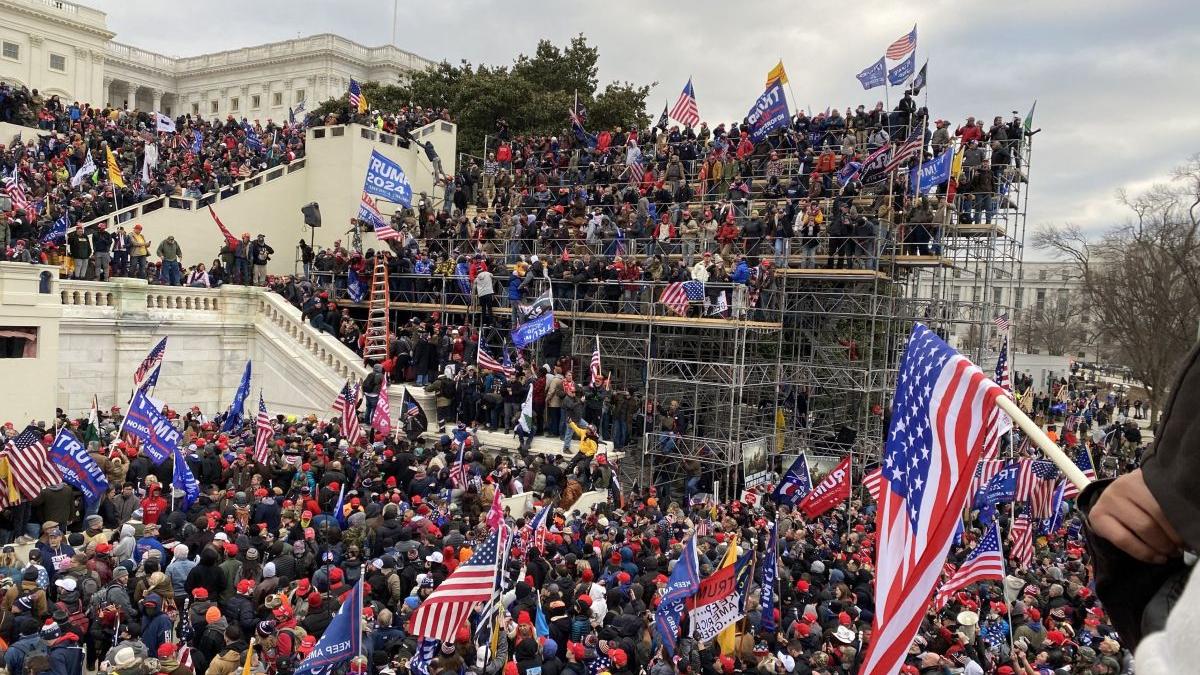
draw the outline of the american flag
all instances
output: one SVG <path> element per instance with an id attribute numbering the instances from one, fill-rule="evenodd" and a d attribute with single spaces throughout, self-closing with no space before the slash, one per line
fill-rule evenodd
<path id="1" fill-rule="evenodd" d="M 359 84 L 355 79 L 351 78 L 349 83 L 348 98 L 349 104 L 352 109 L 356 111 L 360 111 L 362 102 L 362 97 L 361 88 Z"/>
<path id="2" fill-rule="evenodd" d="M 687 127 L 694 127 L 699 123 L 700 118 L 691 78 L 689 78 L 676 103 L 670 113 L 670 117 L 682 123 Z"/>
<path id="3" fill-rule="evenodd" d="M 599 337 L 598 333 L 595 337 L 595 347 L 591 357 L 590 366 L 590 382 L 591 386 L 597 386 L 602 383 L 603 379 L 602 372 Z"/>
<path id="4" fill-rule="evenodd" d="M 635 183 L 641 181 L 644 171 L 642 160 L 642 154 L 635 141 L 630 141 L 626 151 L 626 163 L 629 175 L 629 181 Z"/>
<path id="5" fill-rule="evenodd" d="M 377 238 L 383 241 L 403 239 L 401 233 L 393 228 L 390 224 L 385 221 L 375 202 L 367 193 L 363 192 L 361 196 L 358 216 L 359 220 L 370 224 Z"/>
<path id="6" fill-rule="evenodd" d="M 485 542 L 475 550 L 467 562 L 459 566 L 418 606 L 408 624 L 409 632 L 418 637 L 454 642 L 458 628 L 469 616 L 475 603 L 489 601 L 496 587 L 497 570 L 500 553 L 510 545 L 508 527 L 495 528 Z"/>
<path id="7" fill-rule="evenodd" d="M 1039 519 L 1049 517 L 1053 510 L 1054 493 L 1059 473 L 1057 468 L 1050 460 L 1021 460 L 1020 470 L 1017 481 L 1015 501 L 1024 501 L 1028 502 L 1032 516 Z"/>
<path id="8" fill-rule="evenodd" d="M 37 427 L 30 425 L 22 432 L 8 441 L 3 452 L 8 460 L 12 479 L 21 496 L 28 501 L 37 498 L 42 489 L 62 483 L 62 478 L 58 470 L 49 460 L 46 447 L 43 443 L 43 431 Z"/>
<path id="9" fill-rule="evenodd" d="M 1002 343 L 996 364 L 994 381 L 1007 392 L 1010 393 L 1012 388 L 1011 383 L 1010 370 L 1008 360 L 1009 343 L 1006 337 Z"/>
<path id="10" fill-rule="evenodd" d="M 385 436 L 391 433 L 390 402 L 388 398 L 388 383 L 387 376 L 384 375 L 376 405 L 373 411 L 372 418 L 370 421 L 372 428 Z"/>
<path id="11" fill-rule="evenodd" d="M 864 662 L 862 675 L 890 675 L 897 672 L 920 625 L 946 559 L 966 499 L 970 478 L 981 456 L 991 456 L 1002 435 L 1007 432 L 1012 423 L 996 404 L 1003 392 L 980 369 L 941 340 L 927 326 L 917 323 L 914 327 L 901 366 L 883 464 L 883 483 L 877 511 L 878 550 L 873 638 Z"/>
<path id="12" fill-rule="evenodd" d="M 265 465 L 269 458 L 269 447 L 274 435 L 274 431 L 265 403 L 261 390 L 256 423 L 256 433 L 253 457 L 256 462 Z"/>
<path id="13" fill-rule="evenodd" d="M 878 502 L 880 494 L 882 479 L 882 466 L 864 475 L 862 481 L 863 487 L 867 489 L 872 501 Z"/>
<path id="14" fill-rule="evenodd" d="M 886 51 L 887 58 L 893 60 L 898 60 L 902 59 L 915 49 L 917 38 L 917 27 L 915 24 L 912 31 L 904 35 L 889 45 Z"/>
<path id="15" fill-rule="evenodd" d="M 1008 314 L 1004 313 L 994 318 L 994 324 L 999 331 L 1006 334 L 1010 331 L 1011 326 L 1010 325 Z"/>
<path id="16" fill-rule="evenodd" d="M 135 390 L 143 391 L 156 385 L 159 374 L 164 357 L 167 337 L 163 337 L 150 351 L 139 366 L 133 376 Z"/>
<path id="17" fill-rule="evenodd" d="M 890 173 L 906 161 L 913 158 L 919 158 L 923 152 L 924 148 L 924 127 L 913 130 L 913 131 L 905 142 L 894 150 L 890 160 L 884 168 L 884 173 Z"/>
<path id="18" fill-rule="evenodd" d="M 1089 481 L 1097 481 L 1097 476 L 1089 450 L 1083 446 L 1079 446 L 1075 451 L 1073 460 L 1075 464 Z M 1068 480 L 1065 485 L 1063 499 L 1071 499 L 1077 497 L 1080 491 L 1072 482 Z"/>
<path id="19" fill-rule="evenodd" d="M 1011 552 L 1011 557 L 1023 567 L 1028 567 L 1032 562 L 1034 550 L 1033 543 L 1033 527 L 1028 515 L 1023 513 L 1013 519 L 1010 530 Z"/>
<path id="20" fill-rule="evenodd" d="M 1007 464 L 1006 460 L 994 459 L 981 459 L 977 465 L 968 489 L 968 503 L 972 502 L 975 495 L 993 479 L 998 473 L 1004 469 Z"/>
<path id="21" fill-rule="evenodd" d="M 705 297 L 705 287 L 703 282 L 698 280 L 690 280 L 682 282 L 672 282 L 665 287 L 660 299 L 663 304 L 677 314 L 684 315 L 690 302 L 702 302 Z"/>
<path id="22" fill-rule="evenodd" d="M 531 548 L 535 548 L 540 552 L 544 552 L 545 541 L 548 530 L 547 524 L 553 507 L 546 505 L 523 527 L 520 533 L 522 541 L 522 549 L 527 552 Z"/>
<path id="23" fill-rule="evenodd" d="M 404 394 L 402 400 L 402 411 L 406 419 L 410 420 L 413 429 L 422 434 L 428 428 L 428 421 L 422 409 L 416 402 L 411 393 L 405 388 Z"/>
<path id="24" fill-rule="evenodd" d="M 4 177 L 5 191 L 9 196 L 16 210 L 23 211 L 29 209 L 30 203 L 20 182 L 20 181 L 15 165 L 10 174 Z"/>
<path id="25" fill-rule="evenodd" d="M 1004 560 L 1000 545 L 1000 537 L 997 524 L 993 523 L 974 549 L 950 578 L 940 586 L 935 599 L 934 606 L 939 609 L 960 589 L 985 580 L 1002 580 L 1005 575 Z"/>
<path id="26" fill-rule="evenodd" d="M 459 446 L 457 461 L 450 469 L 450 479 L 453 485 L 457 488 L 466 488 L 469 477 L 469 468 L 464 461 L 465 443 L 461 443 Z"/>
<path id="27" fill-rule="evenodd" d="M 477 364 L 480 369 L 501 373 L 510 378 L 515 377 L 515 369 L 512 367 L 511 362 L 506 365 L 498 361 L 492 356 L 487 351 L 481 343 L 477 350 Z"/>
<path id="28" fill-rule="evenodd" d="M 333 410 L 341 414 L 341 424 L 343 436 L 352 446 L 356 444 L 359 438 L 359 425 L 357 413 L 359 398 L 359 387 L 347 381 L 343 388 L 339 393 L 333 405 Z"/>

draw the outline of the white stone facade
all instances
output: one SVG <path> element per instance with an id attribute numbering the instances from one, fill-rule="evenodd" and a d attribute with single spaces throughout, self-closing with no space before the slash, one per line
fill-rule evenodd
<path id="1" fill-rule="evenodd" d="M 207 117 L 232 115 L 265 121 L 287 119 L 288 109 L 303 100 L 309 109 L 348 90 L 349 79 L 395 83 L 411 70 L 421 70 L 433 62 L 390 45 L 368 47 L 336 35 L 320 34 L 291 40 L 190 57 L 171 57 L 113 41 L 103 11 L 60 0 L 0 0 L 0 80 L 19 83 L 65 100 L 159 111 L 172 115 L 195 114 Z"/>

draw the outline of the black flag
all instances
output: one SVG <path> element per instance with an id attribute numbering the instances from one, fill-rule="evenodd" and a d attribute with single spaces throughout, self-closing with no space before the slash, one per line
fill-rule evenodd
<path id="1" fill-rule="evenodd" d="M 928 62 L 926 61 L 921 68 L 915 77 L 912 84 L 912 90 L 913 96 L 917 96 L 926 85 L 927 68 Z"/>
<path id="2" fill-rule="evenodd" d="M 409 431 L 410 438 L 414 438 L 428 430 L 428 419 L 421 407 L 415 400 L 413 396 L 405 389 L 402 402 L 402 408 L 404 424 L 404 428 Z"/>
<path id="3" fill-rule="evenodd" d="M 664 103 L 664 108 L 662 112 L 658 121 L 657 126 L 659 129 L 666 130 L 669 124 L 668 109 L 667 103 Z"/>

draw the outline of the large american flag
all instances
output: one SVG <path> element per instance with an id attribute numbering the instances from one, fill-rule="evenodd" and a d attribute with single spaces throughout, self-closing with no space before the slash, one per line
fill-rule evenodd
<path id="1" fill-rule="evenodd" d="M 480 369 L 501 373 L 510 378 L 515 377 L 515 370 L 510 362 L 506 364 L 498 361 L 480 344 L 477 350 L 477 364 Z"/>
<path id="2" fill-rule="evenodd" d="M 140 364 L 133 377 L 135 389 L 141 391 L 156 385 L 158 377 L 164 357 L 168 337 L 163 337 L 150 351 Z"/>
<path id="3" fill-rule="evenodd" d="M 1004 392 L 979 369 L 919 322 L 913 328 L 901 366 L 889 432 L 884 452 L 882 489 L 877 510 L 878 550 L 873 638 L 864 662 L 862 675 L 891 675 L 897 672 L 920 625 L 937 582 L 958 525 L 973 470 L 981 456 L 991 456 L 1012 423 L 996 404 Z"/>
<path id="4" fill-rule="evenodd" d="M 590 382 L 591 386 L 597 386 L 602 383 L 603 379 L 601 361 L 599 335 L 595 335 L 595 347 L 590 359 Z"/>
<path id="5" fill-rule="evenodd" d="M 38 497 L 42 489 L 62 483 L 62 478 L 58 470 L 49 460 L 46 447 L 43 443 L 43 431 L 37 427 L 30 425 L 18 435 L 9 440 L 4 449 L 4 454 L 9 461 L 9 468 L 13 482 L 23 498 L 27 500 L 32 500 Z"/>
<path id="6" fill-rule="evenodd" d="M 670 112 L 670 117 L 682 123 L 687 127 L 694 127 L 699 123 L 700 118 L 691 78 L 689 78 L 678 99 L 675 105 Z"/>
<path id="7" fill-rule="evenodd" d="M 361 88 L 359 84 L 355 79 L 351 78 L 348 89 L 348 102 L 353 111 L 358 111 L 360 108 L 362 99 Z"/>
<path id="8" fill-rule="evenodd" d="M 494 530 L 485 542 L 477 548 L 467 562 L 457 567 L 414 612 L 408 624 L 409 632 L 418 637 L 437 639 L 446 642 L 453 642 L 458 628 L 469 616 L 475 603 L 488 601 L 496 587 L 497 569 L 500 552 L 509 546 L 509 531 L 505 525 Z"/>
<path id="9" fill-rule="evenodd" d="M 1033 526 L 1027 514 L 1022 513 L 1013 520 L 1010 530 L 1011 552 L 1011 557 L 1023 567 L 1028 567 L 1032 562 L 1034 550 L 1033 541 Z"/>
<path id="10" fill-rule="evenodd" d="M 940 609 L 960 589 L 985 580 L 1002 580 L 1005 575 L 1004 560 L 1000 544 L 1000 537 L 997 525 L 994 521 L 977 546 L 968 556 L 950 579 L 940 586 L 935 599 L 934 606 Z"/>
<path id="11" fill-rule="evenodd" d="M 691 280 L 671 283 L 666 286 L 659 300 L 676 314 L 685 315 L 689 302 L 702 302 L 705 297 L 704 293 L 705 287 L 703 282 L 698 280 Z"/>
<path id="12" fill-rule="evenodd" d="M 994 381 L 1009 393 L 1012 391 L 1008 354 L 1009 350 L 1009 344 L 1007 336 L 1002 342 L 996 365 Z"/>
<path id="13" fill-rule="evenodd" d="M 10 174 L 4 177 L 5 191 L 9 196 L 16 210 L 23 211 L 28 209 L 30 204 L 20 180 L 15 165 Z"/>
<path id="14" fill-rule="evenodd" d="M 886 51 L 887 58 L 893 60 L 898 60 L 902 59 L 915 49 L 917 38 L 917 27 L 915 24 L 912 31 L 902 36 L 889 45 Z"/>
<path id="15" fill-rule="evenodd" d="M 1032 516 L 1038 519 L 1049 518 L 1053 511 L 1054 494 L 1059 473 L 1057 468 L 1051 461 L 1026 459 L 1021 461 L 1020 470 L 1017 481 L 1015 501 L 1024 501 L 1028 502 Z"/>
<path id="16" fill-rule="evenodd" d="M 906 141 L 895 149 L 892 154 L 890 160 L 884 168 L 884 173 L 889 173 L 897 168 L 906 161 L 913 158 L 919 158 L 923 152 L 924 148 L 924 127 L 913 130 Z"/>
<path id="17" fill-rule="evenodd" d="M 265 403 L 261 390 L 258 408 L 258 414 L 256 420 L 256 436 L 253 456 L 256 462 L 265 465 L 269 458 L 269 447 L 274 435 L 274 431 Z"/>

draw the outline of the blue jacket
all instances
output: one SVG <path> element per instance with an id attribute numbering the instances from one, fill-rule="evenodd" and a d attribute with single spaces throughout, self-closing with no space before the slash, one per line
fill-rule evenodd
<path id="1" fill-rule="evenodd" d="M 508 288 L 508 300 L 515 302 L 521 300 L 521 287 L 522 277 L 511 273 Z"/>
<path id="2" fill-rule="evenodd" d="M 748 283 L 750 276 L 750 270 L 746 262 L 741 260 L 730 275 L 730 280 L 734 283 L 742 284 L 744 285 Z"/>
<path id="3" fill-rule="evenodd" d="M 33 635 L 22 637 L 11 645 L 5 654 L 4 658 L 6 667 L 9 673 L 21 675 L 24 671 L 24 663 L 26 655 L 39 649 L 46 650 L 45 644 L 37 633 Z"/>

